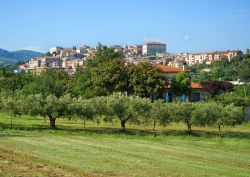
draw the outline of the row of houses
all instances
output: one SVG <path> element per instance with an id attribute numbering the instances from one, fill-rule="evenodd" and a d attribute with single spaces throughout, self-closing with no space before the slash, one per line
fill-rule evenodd
<path id="1" fill-rule="evenodd" d="M 67 73 L 71 75 L 75 73 L 78 67 L 82 66 L 84 64 L 85 60 L 84 58 L 75 57 L 71 56 L 63 57 L 63 58 L 52 56 L 44 56 L 40 57 L 37 57 L 33 58 L 26 63 L 19 66 L 19 70 L 26 72 L 29 72 L 38 75 L 40 75 L 42 72 L 56 70 L 63 70 Z"/>
<path id="2" fill-rule="evenodd" d="M 217 61 L 223 59 L 227 59 L 230 61 L 235 57 L 239 55 L 243 54 L 242 51 L 238 50 L 227 50 L 223 51 L 217 51 L 206 53 L 184 53 L 176 54 L 172 57 L 177 61 L 185 61 L 188 65 L 203 64 L 203 63 L 210 64 L 215 61 Z"/>

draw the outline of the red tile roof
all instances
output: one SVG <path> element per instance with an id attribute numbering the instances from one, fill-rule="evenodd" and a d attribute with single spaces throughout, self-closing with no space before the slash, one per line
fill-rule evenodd
<path id="1" fill-rule="evenodd" d="M 192 89 L 203 89 L 204 87 L 199 83 L 191 83 L 191 85 L 190 85 Z M 171 84 L 167 84 L 165 88 L 170 89 L 172 88 L 172 85 Z"/>
<path id="2" fill-rule="evenodd" d="M 191 88 L 194 89 L 203 89 L 204 87 L 199 83 L 191 83 Z"/>
<path id="3" fill-rule="evenodd" d="M 159 64 L 155 66 L 160 69 L 162 71 L 166 73 L 174 73 L 183 72 L 183 68 L 173 67 Z M 184 72 L 192 72 L 189 70 L 184 70 Z"/>

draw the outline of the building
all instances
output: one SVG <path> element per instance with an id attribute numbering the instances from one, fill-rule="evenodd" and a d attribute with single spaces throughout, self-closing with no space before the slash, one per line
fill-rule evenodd
<path id="1" fill-rule="evenodd" d="M 184 101 L 197 102 L 204 101 L 205 99 L 205 91 L 203 86 L 199 83 L 191 83 L 190 88 L 191 86 L 191 93 L 188 95 L 183 94 L 179 99 L 178 97 L 173 91 L 171 84 L 167 85 L 166 88 L 165 92 L 163 94 L 163 99 L 167 102 L 173 102 L 177 98 L 180 100 Z"/>
<path id="2" fill-rule="evenodd" d="M 50 54 L 59 54 L 62 49 L 63 51 L 63 47 L 56 46 L 58 47 L 54 47 L 50 48 Z"/>
<path id="3" fill-rule="evenodd" d="M 115 52 L 119 52 L 123 53 L 124 49 L 121 45 L 112 45 L 111 48 L 113 48 Z"/>
<path id="4" fill-rule="evenodd" d="M 156 65 L 156 67 L 165 73 L 166 73 L 166 79 L 169 80 L 168 84 L 166 85 L 165 90 L 163 94 L 163 99 L 167 102 L 171 102 L 176 99 L 177 99 L 177 96 L 173 91 L 171 83 L 171 78 L 172 78 L 178 74 L 180 72 L 190 73 L 191 71 L 186 69 L 185 67 L 181 68 L 168 66 L 164 65 Z M 190 88 L 191 86 L 191 93 L 188 95 L 183 94 L 179 99 L 183 101 L 189 101 L 193 102 L 204 101 L 205 97 L 205 92 L 203 86 L 199 83 L 191 83 Z"/>
<path id="5" fill-rule="evenodd" d="M 81 54 L 83 54 L 87 53 L 88 49 L 90 49 L 90 47 L 86 45 L 83 45 L 83 46 L 77 49 L 76 48 L 76 53 Z"/>
<path id="6" fill-rule="evenodd" d="M 184 60 L 190 65 L 201 64 L 205 63 L 207 64 L 211 64 L 212 62 L 221 60 L 227 58 L 229 62 L 235 57 L 242 54 L 242 51 L 238 50 L 227 50 L 223 51 L 216 51 L 208 53 L 198 53 L 188 54 L 185 56 L 181 56 L 183 60 Z M 175 56 L 180 58 L 180 56 L 179 55 Z"/>
<path id="7" fill-rule="evenodd" d="M 146 43 L 142 45 L 142 53 L 143 55 L 152 56 L 150 55 L 156 56 L 156 53 L 166 53 L 167 49 L 166 51 L 166 44 L 165 44 L 158 42 L 148 42 L 150 43 Z"/>
<path id="8" fill-rule="evenodd" d="M 131 45 L 131 47 L 130 45 L 128 49 L 129 53 L 137 55 L 141 55 L 142 53 L 142 46 L 140 45 Z"/>
<path id="9" fill-rule="evenodd" d="M 191 71 L 186 69 L 184 64 L 182 68 L 178 67 L 174 67 L 160 64 L 154 66 L 159 69 L 165 73 L 166 73 L 166 74 L 169 79 L 173 77 L 179 73 L 180 72 L 190 73 Z"/>

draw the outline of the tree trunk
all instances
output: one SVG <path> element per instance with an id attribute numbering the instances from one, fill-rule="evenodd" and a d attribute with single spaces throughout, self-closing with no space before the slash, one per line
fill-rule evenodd
<path id="1" fill-rule="evenodd" d="M 50 122 L 50 129 L 56 129 L 55 123 L 56 119 L 51 116 L 49 116 Z"/>
<path id="2" fill-rule="evenodd" d="M 84 118 L 84 129 L 86 126 L 86 118 Z"/>
<path id="3" fill-rule="evenodd" d="M 221 125 L 218 126 L 219 132 L 219 137 L 221 138 L 222 137 L 221 134 Z"/>
<path id="4" fill-rule="evenodd" d="M 188 129 L 188 133 L 191 134 L 192 133 L 191 124 L 187 124 Z"/>
<path id="5" fill-rule="evenodd" d="M 156 123 L 157 122 L 154 122 L 153 127 L 153 131 L 155 131 Z"/>
<path id="6" fill-rule="evenodd" d="M 44 117 L 44 123 L 46 123 L 46 117 Z"/>
<path id="7" fill-rule="evenodd" d="M 121 121 L 121 129 L 124 130 L 125 130 L 125 124 L 126 122 L 125 121 Z"/>
<path id="8" fill-rule="evenodd" d="M 13 124 L 13 116 L 11 116 L 11 128 Z"/>

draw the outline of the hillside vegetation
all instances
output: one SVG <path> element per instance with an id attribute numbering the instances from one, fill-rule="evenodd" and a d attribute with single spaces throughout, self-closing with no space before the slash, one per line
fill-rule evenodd
<path id="1" fill-rule="evenodd" d="M 242 81 L 246 82 L 250 82 L 250 54 L 244 54 L 246 55 L 241 55 L 234 58 L 230 61 L 226 60 L 228 59 L 223 59 L 219 61 L 214 62 L 209 65 L 204 64 L 200 65 L 196 65 L 191 67 L 192 71 L 196 74 L 193 78 L 193 80 L 198 81 L 217 80 L 231 81 L 240 79 Z M 202 69 L 206 69 L 210 69 L 210 72 L 206 72 Z"/>
<path id="2" fill-rule="evenodd" d="M 0 49 L 0 65 L 13 64 L 19 61 L 25 61 L 31 59 L 33 57 L 41 56 L 42 54 L 43 53 L 27 50 L 23 50 L 15 51 L 11 52 L 3 49 Z"/>

